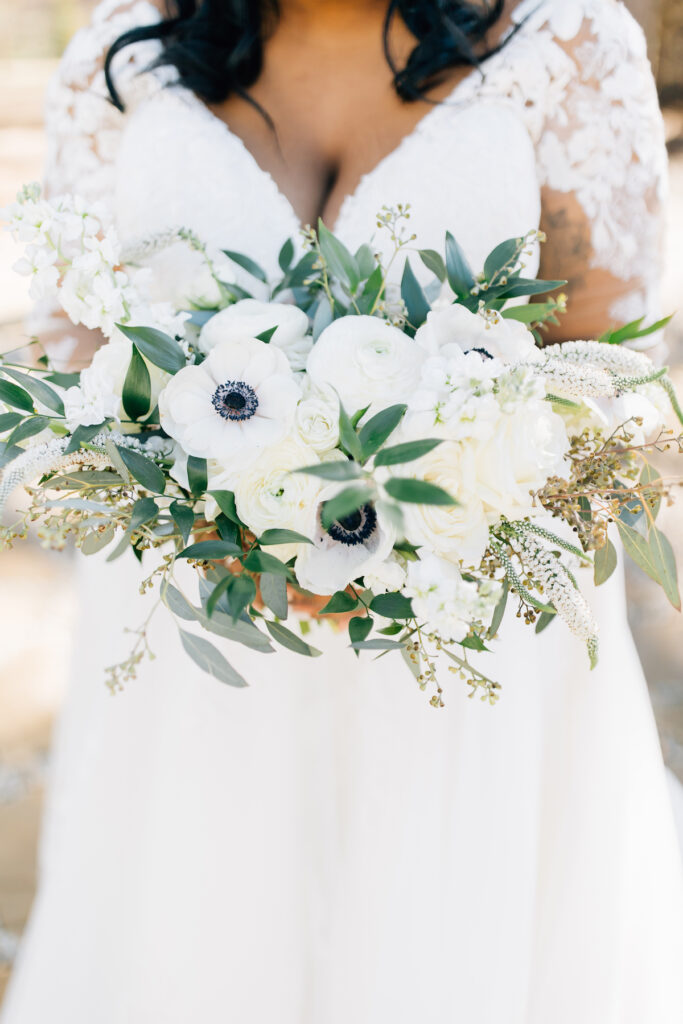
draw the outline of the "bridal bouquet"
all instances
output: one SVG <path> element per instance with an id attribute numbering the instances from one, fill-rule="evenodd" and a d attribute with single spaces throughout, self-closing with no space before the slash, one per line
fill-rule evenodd
<path id="1" fill-rule="evenodd" d="M 343 622 L 355 651 L 399 651 L 434 705 L 442 706 L 443 676 L 435 667 L 441 657 L 484 699 L 495 702 L 499 687 L 472 653 L 490 650 L 508 608 L 540 632 L 558 618 L 586 644 L 592 665 L 598 657 L 597 627 L 578 583 L 587 569 L 599 585 L 612 574 L 618 556 L 607 529 L 614 522 L 625 551 L 681 606 L 672 551 L 655 520 L 671 487 L 649 463 L 647 453 L 682 443 L 664 424 L 667 411 L 683 417 L 666 370 L 623 343 L 661 327 L 634 323 L 598 339 L 543 347 L 543 327 L 564 309 L 564 296 L 527 302 L 564 284 L 523 277 L 524 259 L 540 233 L 501 242 L 475 275 L 456 240 L 446 233 L 444 253 L 415 249 L 406 206 L 380 212 L 377 229 L 389 232 L 393 256 L 383 264 L 369 243 L 352 253 L 322 224 L 280 250 L 280 278 L 272 281 L 251 258 L 233 251 L 214 253 L 189 231 L 178 229 L 123 247 L 101 212 L 70 196 L 47 202 L 35 186 L 24 189 L 6 215 L 14 235 L 27 248 L 16 269 L 32 276 L 32 294 L 57 302 L 73 323 L 101 330 L 107 340 L 81 373 L 57 372 L 47 354 L 21 361 L 6 353 L 0 364 L 0 509 L 20 484 L 31 498 L 18 522 L 2 531 L 7 546 L 35 521 L 45 545 L 61 548 L 70 537 L 86 556 L 111 546 L 110 561 L 130 548 L 139 560 L 153 558 L 143 589 L 151 588 L 179 621 L 183 648 L 202 668 L 229 685 L 246 683 L 207 636 L 218 635 L 267 653 L 276 644 L 315 657 L 307 616 L 293 614 L 303 598 L 324 596 L 317 613 Z M 147 645 L 143 626 L 129 660 L 110 670 L 114 688 L 133 675 Z M 199 599 L 184 592 L 175 572 L 181 561 L 197 569 Z M 398 254 L 405 263 L 399 288 L 387 283 Z"/>

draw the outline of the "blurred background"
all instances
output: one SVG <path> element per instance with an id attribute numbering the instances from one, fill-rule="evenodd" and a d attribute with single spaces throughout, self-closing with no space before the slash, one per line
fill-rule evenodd
<path id="1" fill-rule="evenodd" d="M 11 554 L 0 554 L 0 1000 L 33 896 L 38 833 L 51 726 L 63 695 L 69 654 L 69 635 L 73 609 L 69 556 L 47 553 L 30 540 Z M 0 207 L 12 200 L 21 183 L 40 179 L 43 158 L 42 103 L 45 86 L 68 39 L 88 17 L 94 0 L 0 0 Z M 680 310 L 668 330 L 669 359 L 679 388 L 683 393 L 683 0 L 631 0 L 627 4 L 644 27 L 664 109 L 671 170 L 671 188 L 664 301 L 665 312 Z M 632 625 L 649 682 L 665 758 L 672 770 L 683 780 L 683 622 L 648 578 L 631 566 L 628 581 Z M 9 235 L 0 232 L 0 352 L 17 345 L 28 303 L 24 281 L 9 269 L 17 257 Z M 662 526 L 675 544 L 679 566 L 683 568 L 683 498 L 662 513 Z M 681 467 L 664 459 L 663 471 L 681 476 Z"/>

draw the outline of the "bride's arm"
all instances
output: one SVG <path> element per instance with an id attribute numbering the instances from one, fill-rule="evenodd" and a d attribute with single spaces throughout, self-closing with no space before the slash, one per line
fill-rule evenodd
<path id="1" fill-rule="evenodd" d="M 48 88 L 45 109 L 47 155 L 44 176 L 44 194 L 50 198 L 65 194 L 77 195 L 88 202 L 100 204 L 106 220 L 114 218 L 115 163 L 124 116 L 110 101 L 104 77 L 104 60 L 109 47 L 122 33 L 136 26 L 158 20 L 159 12 L 155 5 L 145 0 L 104 0 L 94 10 L 91 22 L 76 34 L 67 48 Z M 100 332 L 73 325 L 60 308 L 36 307 L 30 322 L 31 331 L 40 338 L 56 370 L 80 369 L 89 363 L 95 350 L 104 340 Z M 133 45 L 118 57 L 114 70 L 117 83 L 125 87 L 156 55 L 155 44 Z"/>
<path id="2" fill-rule="evenodd" d="M 584 4 L 587 13 L 576 26 L 562 22 L 561 14 L 548 18 L 558 53 L 555 80 L 560 101 L 552 103 L 536 148 L 542 187 L 542 228 L 549 238 L 541 253 L 541 276 L 545 279 L 567 278 L 568 310 L 557 327 L 549 327 L 549 341 L 598 337 L 607 329 L 645 316 L 647 321 L 658 317 L 662 222 L 666 180 L 666 155 L 663 126 L 643 34 L 621 3 L 605 0 L 602 5 Z M 658 339 L 648 336 L 642 343 L 649 346 Z"/>

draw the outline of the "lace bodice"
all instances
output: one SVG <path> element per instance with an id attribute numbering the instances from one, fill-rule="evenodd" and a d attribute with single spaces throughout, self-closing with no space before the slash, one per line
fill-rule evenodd
<path id="1" fill-rule="evenodd" d="M 621 320 L 655 312 L 666 161 L 662 125 L 642 32 L 618 0 L 522 0 L 513 13 L 520 27 L 504 48 L 463 79 L 444 103 L 430 110 L 407 137 L 360 181 L 343 203 L 334 228 L 348 244 L 360 244 L 375 230 L 375 214 L 382 205 L 410 201 L 419 246 L 440 248 L 446 226 L 459 238 L 475 267 L 496 242 L 538 226 L 542 211 L 563 267 L 575 261 L 573 303 L 595 304 L 597 294 L 608 299 L 610 318 Z M 209 243 L 248 252 L 275 273 L 277 252 L 285 238 L 296 235 L 300 226 L 291 204 L 234 133 L 197 98 L 175 82 L 173 69 L 145 70 L 158 51 L 158 43 L 136 44 L 120 54 L 114 71 L 127 108 L 122 115 L 108 101 L 101 62 L 110 43 L 127 28 L 158 19 L 158 10 L 146 0 L 102 0 L 90 25 L 75 36 L 49 89 L 47 113 L 49 144 L 47 183 L 50 192 L 73 191 L 106 202 L 124 237 L 185 224 L 204 236 Z"/>

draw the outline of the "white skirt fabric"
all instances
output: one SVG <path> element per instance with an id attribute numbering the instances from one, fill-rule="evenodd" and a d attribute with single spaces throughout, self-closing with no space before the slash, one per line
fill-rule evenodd
<path id="1" fill-rule="evenodd" d="M 251 683 L 249 690 L 230 689 L 199 673 L 187 659 L 165 611 L 160 610 L 149 639 L 157 657 L 115 698 L 104 687 L 104 667 L 119 659 L 132 640 L 121 635 L 121 621 L 133 627 L 145 618 L 151 598 L 131 599 L 137 571 L 127 559 L 105 569 L 96 561 L 81 561 L 81 605 L 71 690 L 58 730 L 43 845 L 41 887 L 5 1005 L 3 1024 L 370 1024 L 550 1024 L 679 1024 L 682 1018 L 683 902 L 680 861 L 663 764 L 646 687 L 626 622 L 623 585 L 618 576 L 590 595 L 602 627 L 602 661 L 591 674 L 584 647 L 555 622 L 539 637 L 512 618 L 497 649 L 481 663 L 504 684 L 498 707 L 467 699 L 463 683 L 446 673 L 444 710 L 432 709 L 398 656 L 356 658 L 343 635 L 321 626 L 312 637 L 325 656 L 311 660 L 284 653 L 262 655 L 226 645 L 226 655 Z"/>

